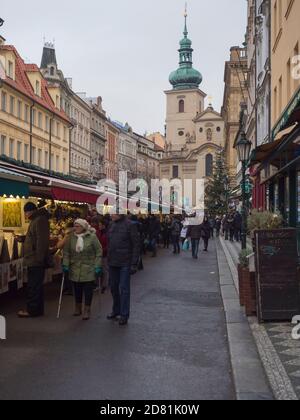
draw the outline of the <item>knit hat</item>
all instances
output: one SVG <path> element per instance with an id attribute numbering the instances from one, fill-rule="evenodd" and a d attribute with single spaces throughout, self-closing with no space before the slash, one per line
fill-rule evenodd
<path id="1" fill-rule="evenodd" d="M 74 223 L 74 225 L 79 225 L 85 230 L 83 231 L 87 231 L 91 230 L 91 228 L 89 224 L 86 220 L 82 219 L 77 219 Z"/>
<path id="2" fill-rule="evenodd" d="M 33 212 L 37 210 L 37 206 L 33 203 L 31 202 L 27 202 L 29 203 L 26 203 L 24 207 L 24 211 L 25 213 L 29 212 Z"/>

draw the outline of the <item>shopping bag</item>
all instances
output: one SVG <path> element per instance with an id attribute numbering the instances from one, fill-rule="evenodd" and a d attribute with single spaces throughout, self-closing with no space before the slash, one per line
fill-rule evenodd
<path id="1" fill-rule="evenodd" d="M 190 241 L 187 239 L 186 239 L 183 245 L 183 251 L 189 251 L 190 247 Z"/>

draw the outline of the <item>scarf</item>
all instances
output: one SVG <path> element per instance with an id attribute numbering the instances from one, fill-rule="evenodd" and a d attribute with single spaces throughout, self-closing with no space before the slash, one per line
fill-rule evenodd
<path id="1" fill-rule="evenodd" d="M 76 248 L 76 252 L 79 253 L 83 252 L 84 248 L 84 237 L 88 235 L 89 233 L 90 232 L 86 232 L 82 234 L 75 234 L 75 235 L 77 238 Z"/>

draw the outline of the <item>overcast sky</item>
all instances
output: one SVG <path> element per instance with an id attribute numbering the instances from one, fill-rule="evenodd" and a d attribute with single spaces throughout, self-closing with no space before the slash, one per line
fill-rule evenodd
<path id="1" fill-rule="evenodd" d="M 58 63 L 65 76 L 73 78 L 73 87 L 76 92 L 85 92 L 90 96 L 102 96 L 105 110 L 112 119 L 127 122 L 140 133 L 164 130 L 165 110 L 166 105 L 164 91 L 170 88 L 168 80 L 170 72 L 177 69 L 179 41 L 182 38 L 185 0 L 53 0 L 46 2 L 39 0 L 2 0 L 0 15 L 6 22 L 0 32 L 7 40 L 7 44 L 14 44 L 24 59 L 40 65 L 44 36 L 47 41 L 55 40 Z M 246 27 L 246 0 L 188 0 L 188 23 L 189 37 L 193 40 L 194 56 L 194 65 L 203 75 L 203 81 L 200 88 L 213 97 L 214 108 L 220 111 L 223 95 L 224 62 L 228 59 L 230 46 L 243 44 Z"/>

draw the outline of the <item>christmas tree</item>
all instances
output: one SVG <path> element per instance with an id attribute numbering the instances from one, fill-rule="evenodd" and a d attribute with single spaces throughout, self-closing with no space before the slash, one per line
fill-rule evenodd
<path id="1" fill-rule="evenodd" d="M 216 155 L 216 159 L 214 164 L 213 173 L 211 177 L 208 181 L 205 192 L 205 203 L 207 212 L 212 216 L 221 216 L 227 213 L 228 209 L 229 187 L 229 181 L 228 172 L 226 166 L 224 152 L 220 152 Z"/>

